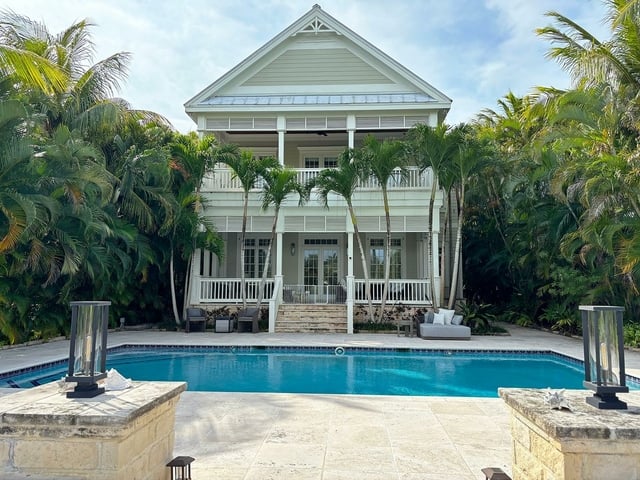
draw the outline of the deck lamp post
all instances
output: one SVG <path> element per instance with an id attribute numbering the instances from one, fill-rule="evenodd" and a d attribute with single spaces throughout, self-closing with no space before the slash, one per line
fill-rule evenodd
<path id="1" fill-rule="evenodd" d="M 582 305 L 578 307 L 581 312 L 583 336 L 585 379 L 582 385 L 595 392 L 593 396 L 585 398 L 587 403 L 599 409 L 627 409 L 627 404 L 616 397 L 616 393 L 625 393 L 629 391 L 626 385 L 626 378 L 624 356 L 623 329 L 622 328 L 624 307 L 614 306 L 598 306 Z"/>
<path id="2" fill-rule="evenodd" d="M 78 301 L 70 303 L 72 312 L 70 339 L 70 351 L 69 356 L 67 382 L 76 382 L 75 390 L 67 392 L 67 398 L 91 398 L 105 392 L 104 387 L 99 387 L 97 382 L 107 377 L 106 368 L 106 355 L 108 320 L 110 301 Z"/>

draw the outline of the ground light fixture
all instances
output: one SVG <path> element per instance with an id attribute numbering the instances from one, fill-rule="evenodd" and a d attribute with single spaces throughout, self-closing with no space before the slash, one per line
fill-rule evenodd
<path id="1" fill-rule="evenodd" d="M 595 392 L 593 396 L 585 398 L 587 403 L 599 409 L 627 409 L 627 404 L 616 397 L 616 393 L 626 393 L 630 389 L 626 386 L 623 335 L 623 307 L 615 306 L 602 306 L 582 305 L 578 307 L 581 312 L 583 336 L 585 379 L 582 385 Z"/>
<path id="2" fill-rule="evenodd" d="M 191 464 L 195 459 L 189 456 L 178 456 L 169 462 L 166 466 L 170 468 L 171 480 L 191 480 Z"/>
<path id="3" fill-rule="evenodd" d="M 106 378 L 106 356 L 108 320 L 110 301 L 77 301 L 70 304 L 72 316 L 71 320 L 70 347 L 67 378 L 65 378 L 66 382 L 75 382 L 76 386 L 74 390 L 67 392 L 67 398 L 91 398 L 105 392 L 104 387 L 98 387 L 98 381 Z"/>

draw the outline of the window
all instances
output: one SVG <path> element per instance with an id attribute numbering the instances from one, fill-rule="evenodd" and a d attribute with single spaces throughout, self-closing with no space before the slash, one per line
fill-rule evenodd
<path id="1" fill-rule="evenodd" d="M 384 279 L 385 249 L 385 239 L 379 238 L 372 238 L 370 241 L 369 258 L 370 264 L 370 274 L 372 279 Z M 390 279 L 402 279 L 402 248 L 401 239 L 397 238 L 392 238 L 390 252 Z"/>
<path id="2" fill-rule="evenodd" d="M 244 269 L 245 277 L 250 278 L 261 278 L 265 263 L 268 248 L 270 243 L 270 239 L 245 239 L 244 262 Z M 271 264 L 268 268 L 267 276 L 271 276 Z"/>
<path id="3" fill-rule="evenodd" d="M 320 166 L 320 161 L 319 157 L 305 157 L 304 159 L 304 163 L 305 167 L 303 168 L 319 168 Z"/>
<path id="4" fill-rule="evenodd" d="M 324 160 L 324 167 L 327 168 L 337 168 L 337 157 L 325 157 Z"/>

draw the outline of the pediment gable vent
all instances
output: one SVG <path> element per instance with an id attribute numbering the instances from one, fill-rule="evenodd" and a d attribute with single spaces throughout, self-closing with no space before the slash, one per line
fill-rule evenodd
<path id="1" fill-rule="evenodd" d="M 335 32 L 335 30 L 330 27 L 323 22 L 316 16 L 311 22 L 297 32 L 296 34 L 303 33 L 310 33 L 314 34 L 323 33 Z"/>

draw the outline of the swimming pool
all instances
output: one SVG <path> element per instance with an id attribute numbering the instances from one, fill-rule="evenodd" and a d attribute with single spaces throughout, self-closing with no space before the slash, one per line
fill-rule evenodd
<path id="1" fill-rule="evenodd" d="M 125 346 L 109 350 L 106 367 L 116 369 L 123 375 L 134 380 L 150 380 L 155 381 L 182 380 L 188 382 L 188 389 L 194 391 L 316 393 L 337 394 L 496 397 L 498 387 L 565 388 L 582 389 L 583 363 L 552 352 L 496 352 L 476 351 L 348 348 L 190 347 Z M 58 380 L 66 374 L 66 361 L 42 367 L 0 376 L 0 387 L 26 388 Z M 633 382 L 629 388 L 639 388 Z"/>

